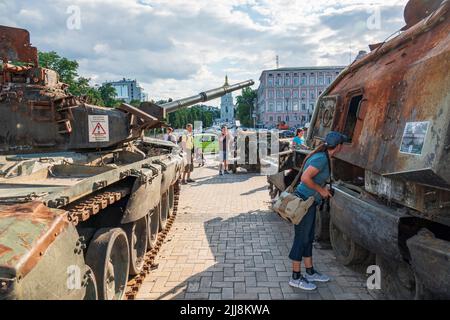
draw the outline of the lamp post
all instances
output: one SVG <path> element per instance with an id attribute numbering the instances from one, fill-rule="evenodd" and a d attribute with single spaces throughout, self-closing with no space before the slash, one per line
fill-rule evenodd
<path id="1" fill-rule="evenodd" d="M 257 105 L 257 98 L 254 98 L 253 105 L 253 110 L 251 114 L 252 120 L 253 118 L 253 128 L 256 128 L 256 121 Z"/>

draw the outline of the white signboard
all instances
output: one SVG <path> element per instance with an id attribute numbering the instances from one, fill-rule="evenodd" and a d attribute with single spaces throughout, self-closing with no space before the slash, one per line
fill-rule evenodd
<path id="1" fill-rule="evenodd" d="M 88 116 L 89 128 L 89 142 L 109 142 L 109 125 L 108 116 L 100 115 L 90 115 Z"/>

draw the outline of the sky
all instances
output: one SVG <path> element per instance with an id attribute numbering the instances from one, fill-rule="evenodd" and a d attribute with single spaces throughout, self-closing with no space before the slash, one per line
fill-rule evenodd
<path id="1" fill-rule="evenodd" d="M 42 51 L 55 51 L 60 55 L 79 62 L 79 74 L 91 79 L 91 85 L 124 78 L 136 79 L 153 100 L 177 99 L 223 85 L 226 74 L 232 83 L 254 78 L 257 88 L 262 70 L 276 68 L 276 58 L 278 54 L 280 67 L 291 67 L 348 65 L 360 50 L 368 50 L 369 44 L 383 41 L 404 26 L 403 13 L 407 0 L 190 0 L 0 0 L 0 24 L 24 28 L 30 31 L 32 44 Z M 220 99 L 209 103 L 216 106 L 220 104 Z"/>

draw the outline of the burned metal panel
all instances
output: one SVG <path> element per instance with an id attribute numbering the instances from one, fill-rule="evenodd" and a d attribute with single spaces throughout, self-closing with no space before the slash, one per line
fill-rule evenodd
<path id="1" fill-rule="evenodd" d="M 0 26 L 0 59 L 7 62 L 10 61 L 17 61 L 29 63 L 34 64 L 36 67 L 38 64 L 38 57 L 37 48 L 31 46 L 30 39 L 30 35 L 27 30 L 3 26 Z"/>
<path id="2" fill-rule="evenodd" d="M 67 228 L 68 222 L 64 211 L 49 208 L 40 202 L 30 202 L 25 204 L 9 205 L 0 206 L 0 265 L 4 270 L 9 269 L 9 276 L 18 277 L 22 277 L 29 273 L 39 261 L 45 253 L 47 249 L 63 231 Z"/>
<path id="3" fill-rule="evenodd" d="M 425 231 L 407 240 L 407 244 L 411 257 L 411 264 L 418 279 L 426 288 L 439 298 L 446 299 L 450 299 L 450 242 L 436 238 L 430 233 L 430 232 Z"/>
<path id="4" fill-rule="evenodd" d="M 334 186 L 335 194 L 331 199 L 331 208 L 330 215 L 333 222 L 339 229 L 357 243 L 367 249 L 374 253 L 383 255 L 401 261 L 402 258 L 398 244 L 399 238 L 399 231 L 398 227 L 400 219 L 405 215 L 385 206 L 383 206 L 371 200 L 361 198 L 361 195 L 342 186 Z"/>
<path id="5" fill-rule="evenodd" d="M 410 29 L 395 39 L 391 40 L 348 68 L 330 88 L 326 96 L 342 96 L 342 103 L 338 103 L 336 116 L 332 129 L 338 131 L 344 130 L 351 97 L 348 95 L 359 87 L 363 88 L 363 105 L 354 131 L 352 143 L 344 145 L 343 151 L 336 157 L 352 164 L 383 175 L 401 176 L 403 172 L 410 172 L 408 179 L 421 183 L 434 184 L 438 181 L 440 187 L 450 184 L 450 172 L 449 168 L 450 156 L 449 150 L 444 141 L 448 136 L 450 113 L 450 73 L 446 72 L 450 67 L 450 26 L 449 11 L 450 5 L 447 1 L 442 7 L 430 20 L 426 20 Z M 407 123 L 429 122 L 429 128 L 424 139 L 420 156 L 400 152 L 404 133 Z M 316 116 L 313 132 L 320 132 L 320 119 Z M 422 170 L 428 170 L 427 176 L 422 174 Z"/>

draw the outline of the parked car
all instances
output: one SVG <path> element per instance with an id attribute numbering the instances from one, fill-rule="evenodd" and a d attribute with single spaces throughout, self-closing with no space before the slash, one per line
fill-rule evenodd
<path id="1" fill-rule="evenodd" d="M 194 135 L 194 147 L 197 148 L 202 148 L 204 154 L 214 154 L 218 153 L 219 149 L 219 143 L 218 138 L 216 134 L 206 133 L 201 133 L 203 134 L 198 134 Z"/>
<path id="2" fill-rule="evenodd" d="M 291 138 L 295 137 L 295 132 L 290 130 L 283 130 L 279 132 L 279 137 L 282 138 Z"/>

